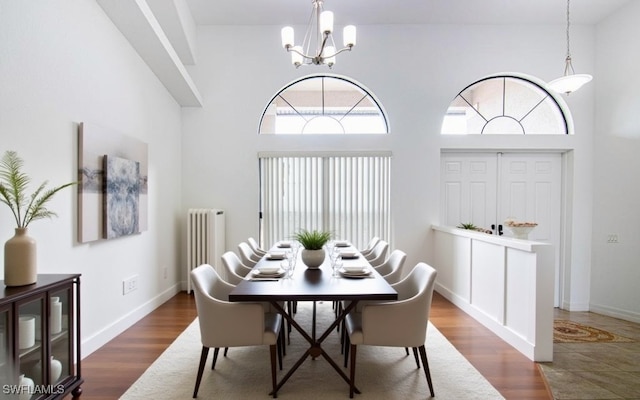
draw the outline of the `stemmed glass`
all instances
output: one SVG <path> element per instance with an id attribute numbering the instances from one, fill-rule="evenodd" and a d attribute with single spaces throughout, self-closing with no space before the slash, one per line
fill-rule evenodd
<path id="1" fill-rule="evenodd" d="M 284 271 L 284 277 L 285 279 L 289 278 L 290 274 L 291 266 L 288 259 L 286 259 L 282 261 L 280 265 L 281 267 Z"/>
<path id="2" fill-rule="evenodd" d="M 285 273 L 289 279 L 290 278 L 291 278 L 295 269 L 297 258 L 297 249 L 291 249 L 293 250 L 287 252 L 286 255 L 286 263 L 288 267 L 289 268 L 285 269 Z"/>
<path id="3" fill-rule="evenodd" d="M 329 256 L 331 261 L 331 265 L 333 270 L 333 276 L 335 277 L 339 276 L 338 271 L 342 266 L 340 251 L 340 249 L 336 246 L 332 246 L 330 247 Z"/>

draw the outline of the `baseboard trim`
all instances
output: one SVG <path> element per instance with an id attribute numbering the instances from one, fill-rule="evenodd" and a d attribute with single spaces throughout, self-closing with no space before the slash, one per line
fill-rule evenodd
<path id="1" fill-rule="evenodd" d="M 589 307 L 589 311 L 599 314 L 632 322 L 636 323 L 640 323 L 640 313 L 634 312 L 629 310 L 625 310 L 612 307 L 605 306 L 591 303 Z"/>
<path id="2" fill-rule="evenodd" d="M 123 316 L 91 336 L 82 339 L 82 349 L 81 359 L 83 359 L 104 345 L 127 329 L 164 303 L 177 294 L 182 289 L 179 282 Z"/>

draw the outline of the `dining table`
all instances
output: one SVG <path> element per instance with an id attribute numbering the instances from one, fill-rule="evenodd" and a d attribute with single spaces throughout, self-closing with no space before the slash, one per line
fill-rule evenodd
<path id="1" fill-rule="evenodd" d="M 327 361 L 349 386 L 350 378 L 323 348 L 322 344 L 332 331 L 341 324 L 347 314 L 361 301 L 384 301 L 397 300 L 397 292 L 369 263 L 353 246 L 345 246 L 342 251 L 350 257 L 337 257 L 343 267 L 342 272 L 333 270 L 330 254 L 326 254 L 324 262 L 317 268 L 308 268 L 303 262 L 301 256 L 302 250 L 294 252 L 296 258 L 295 267 L 290 276 L 262 277 L 258 272 L 265 268 L 280 266 L 283 261 L 282 255 L 292 250 L 288 242 L 279 242 L 262 257 L 245 279 L 236 286 L 229 295 L 229 302 L 269 302 L 283 317 L 309 344 L 307 349 L 280 380 L 271 395 L 276 397 L 277 393 L 306 359 L 310 357 L 314 359 L 321 357 Z M 320 301 L 344 302 L 347 307 L 339 308 L 335 319 L 320 336 L 316 335 L 315 316 L 316 311 L 315 303 Z M 297 323 L 293 312 L 288 312 L 283 305 L 300 301 L 313 301 L 313 316 L 311 326 L 306 328 Z M 347 273 L 344 269 L 361 266 L 367 274 L 355 276 Z M 325 254 L 330 252 L 325 249 Z"/>

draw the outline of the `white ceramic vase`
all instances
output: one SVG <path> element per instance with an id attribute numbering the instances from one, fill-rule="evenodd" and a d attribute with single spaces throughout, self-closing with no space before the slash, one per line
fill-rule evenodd
<path id="1" fill-rule="evenodd" d="M 32 347 L 35 345 L 36 334 L 35 329 L 36 323 L 36 319 L 34 315 L 21 315 L 19 318 L 19 349 L 24 349 Z"/>
<path id="2" fill-rule="evenodd" d="M 316 269 L 320 267 L 324 261 L 325 257 L 325 252 L 323 249 L 317 250 L 311 250 L 303 249 L 301 253 L 301 257 L 303 262 L 308 268 L 312 269 Z"/>
<path id="3" fill-rule="evenodd" d="M 62 330 L 62 304 L 59 300 L 59 297 L 51 297 L 50 308 L 51 306 L 50 323 L 50 329 L 52 334 L 59 334 Z"/>
<path id="4" fill-rule="evenodd" d="M 61 376 L 62 372 L 62 363 L 51 355 L 49 365 L 49 384 L 55 384 Z M 39 381 L 41 376 L 42 366 L 39 360 L 34 366 L 31 372 L 34 377 Z"/>
<path id="5" fill-rule="evenodd" d="M 27 228 L 15 228 L 15 235 L 5 243 L 4 252 L 4 278 L 6 286 L 23 286 L 35 283 L 37 280 L 37 260 L 36 241 L 32 237 L 28 236 Z"/>
<path id="6" fill-rule="evenodd" d="M 35 385 L 33 379 L 29 378 L 22 374 L 19 381 L 20 392 L 19 397 L 20 400 L 29 400 L 34 392 Z"/>

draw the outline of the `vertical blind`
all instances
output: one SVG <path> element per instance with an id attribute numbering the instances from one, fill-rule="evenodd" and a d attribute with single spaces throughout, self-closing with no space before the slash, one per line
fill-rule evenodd
<path id="1" fill-rule="evenodd" d="M 388 241 L 391 239 L 390 184 L 391 155 L 387 154 L 363 155 L 299 155 L 289 156 L 260 154 L 259 158 L 261 195 L 261 241 L 268 247 L 277 241 L 290 238 L 294 233 L 302 229 L 310 230 L 319 229 L 331 231 L 336 239 L 349 239 L 356 247 L 361 248 L 367 244 L 371 237 L 378 236 Z"/>

